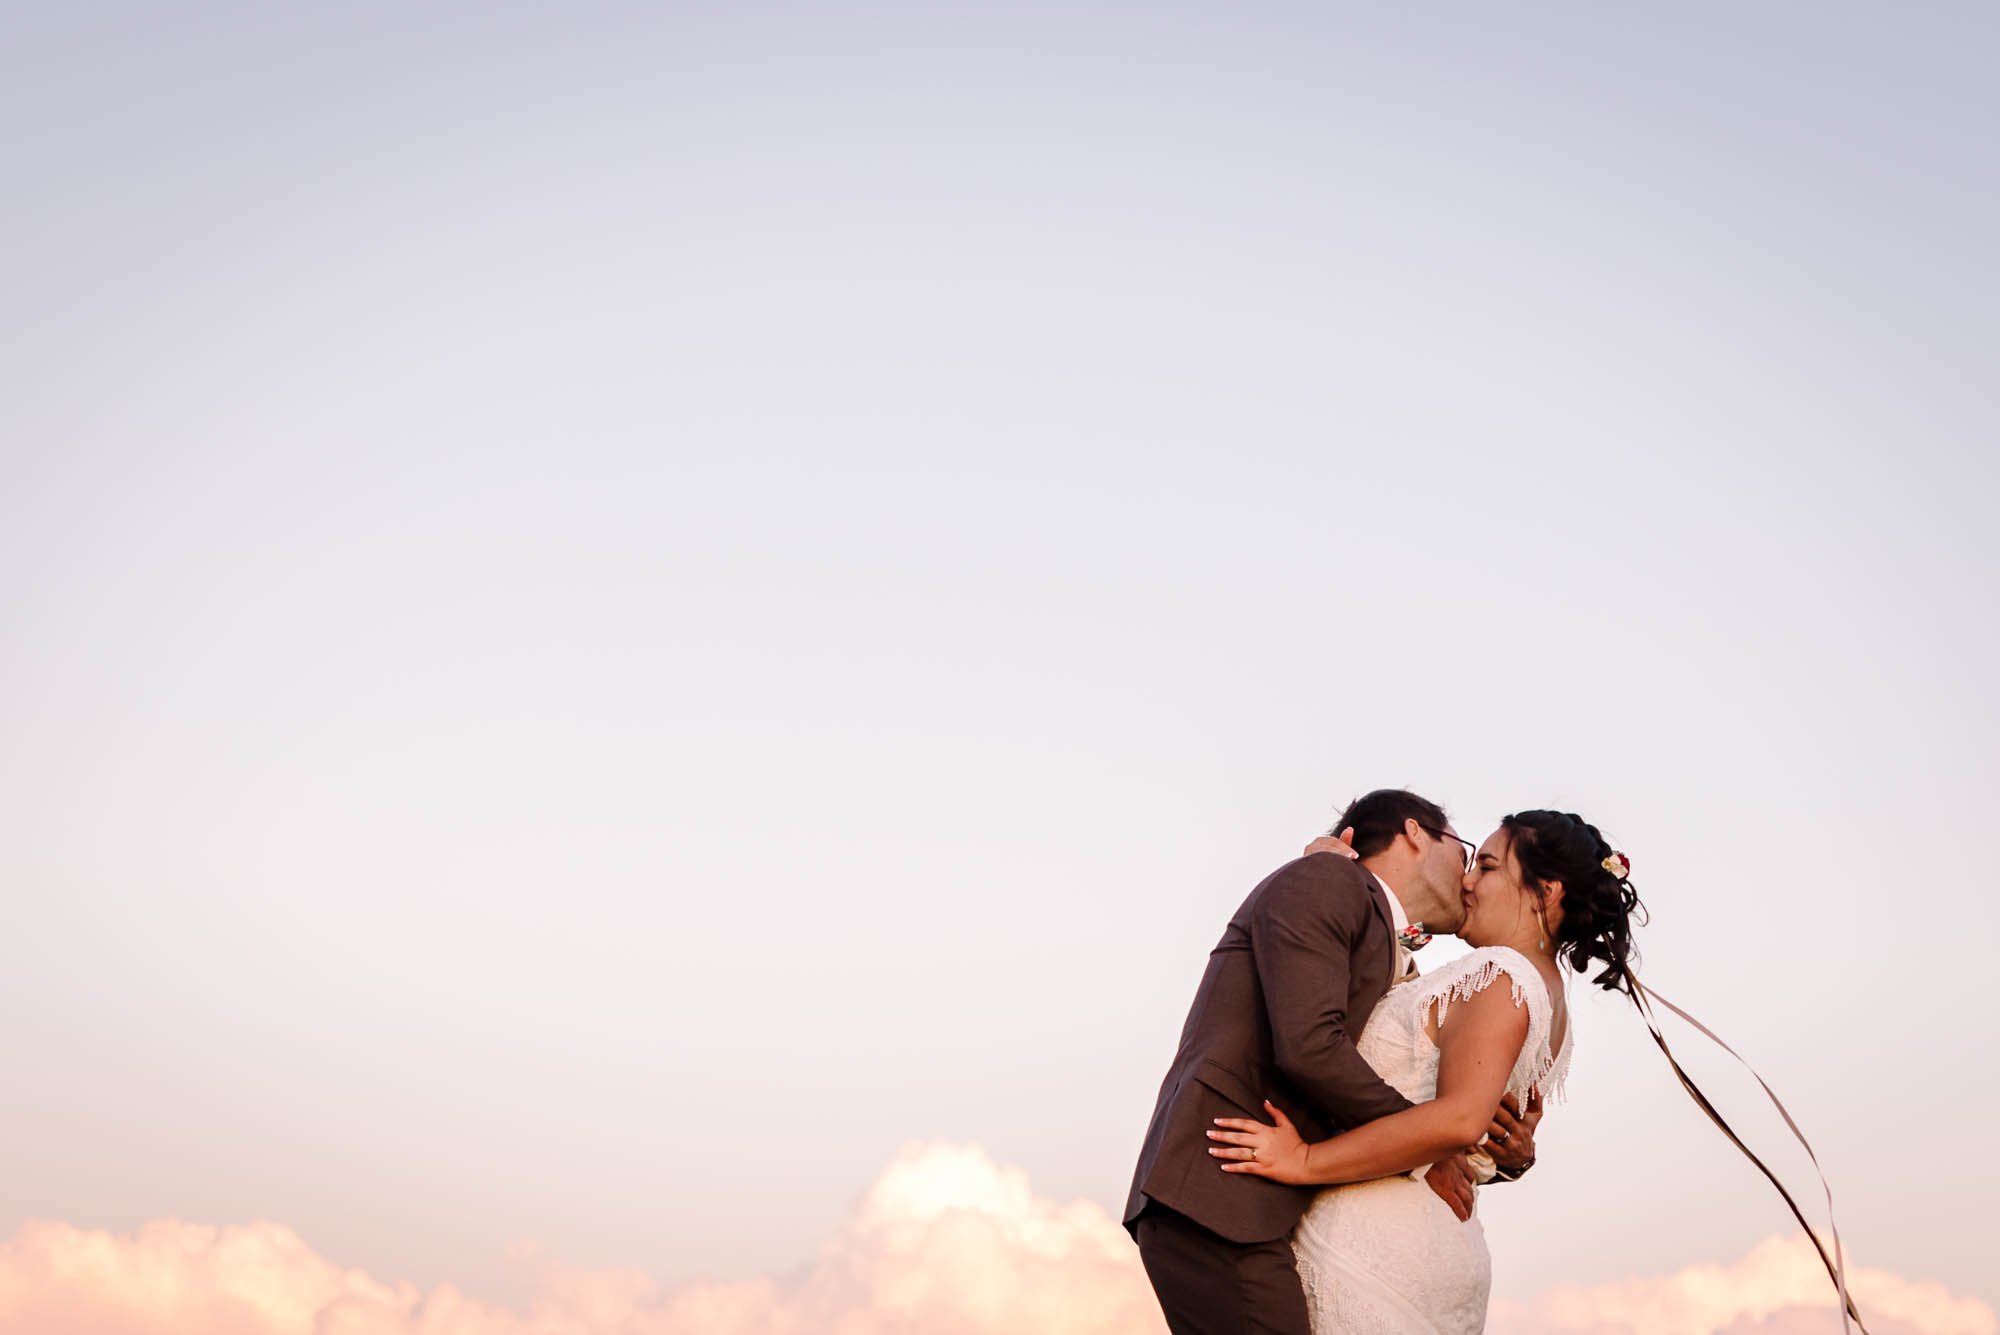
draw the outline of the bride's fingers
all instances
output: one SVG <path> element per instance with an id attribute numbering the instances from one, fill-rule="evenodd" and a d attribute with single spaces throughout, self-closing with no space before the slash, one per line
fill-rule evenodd
<path id="1" fill-rule="evenodd" d="M 1247 1119 L 1235 1118 L 1216 1118 L 1212 1120 L 1215 1125 L 1233 1130 L 1247 1132 L 1262 1131 L 1270 1129 L 1266 1124 Z"/>
<path id="2" fill-rule="evenodd" d="M 1256 1161 L 1254 1149 L 1229 1146 L 1214 1146 L 1209 1149 L 1210 1155 L 1216 1158 L 1245 1161 Z"/>
<path id="3" fill-rule="evenodd" d="M 1205 1133 L 1211 1140 L 1233 1145 L 1253 1145 L 1256 1141 L 1256 1137 L 1250 1133 L 1210 1130 Z"/>
<path id="4" fill-rule="evenodd" d="M 1291 1124 L 1289 1119 L 1284 1112 L 1268 1099 L 1263 1102 L 1264 1107 L 1273 1117 L 1278 1128 L 1290 1128 Z"/>

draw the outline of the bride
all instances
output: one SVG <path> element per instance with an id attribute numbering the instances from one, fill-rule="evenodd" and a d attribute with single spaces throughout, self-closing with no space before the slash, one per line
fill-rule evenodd
<path id="1" fill-rule="evenodd" d="M 1477 1214 L 1466 1224 L 1422 1181 L 1423 1170 L 1477 1142 L 1506 1094 L 1526 1108 L 1531 1093 L 1559 1099 L 1571 1052 L 1569 1012 L 1559 966 L 1585 971 L 1598 961 L 1604 966 L 1594 981 L 1609 989 L 1631 991 L 1631 920 L 1640 908 L 1625 859 L 1592 826 L 1573 814 L 1536 810 L 1508 816 L 1483 843 L 1462 885 L 1467 917 L 1458 935 L 1476 948 L 1463 959 L 1392 988 L 1370 1015 L 1357 1046 L 1361 1056 L 1415 1106 L 1318 1143 L 1306 1144 L 1281 1109 L 1264 1103 L 1276 1126 L 1242 1118 L 1218 1118 L 1209 1135 L 1222 1170 L 1297 1185 L 1325 1185 L 1292 1234 L 1314 1335 L 1458 1335 L 1483 1329 L 1491 1277 L 1490 1258 Z"/>

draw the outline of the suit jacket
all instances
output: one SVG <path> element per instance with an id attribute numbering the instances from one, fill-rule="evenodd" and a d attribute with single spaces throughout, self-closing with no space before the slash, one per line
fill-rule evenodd
<path id="1" fill-rule="evenodd" d="M 1310 1142 L 1412 1106 L 1365 1063 L 1353 1043 L 1395 976 L 1397 958 L 1388 897 L 1359 863 L 1331 854 L 1317 854 L 1292 861 L 1267 877 L 1244 901 L 1212 951 L 1144 1139 L 1123 1220 L 1129 1230 L 1150 1198 L 1238 1244 L 1284 1238 L 1312 1199 L 1313 1190 L 1221 1171 L 1205 1133 L 1218 1115 L 1269 1119 L 1260 1105 L 1268 1096 Z"/>

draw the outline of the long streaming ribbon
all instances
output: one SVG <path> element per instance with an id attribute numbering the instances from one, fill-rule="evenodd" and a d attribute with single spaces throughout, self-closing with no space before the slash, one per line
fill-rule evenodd
<path id="1" fill-rule="evenodd" d="M 1843 1331 L 1851 1332 L 1856 1326 L 1866 1335 L 1868 1331 L 1849 1293 L 1845 1281 L 1845 1260 L 1834 1215 L 1831 1188 L 1810 1144 L 1771 1087 L 1738 1052 L 1692 1015 L 1627 974 L 1633 988 L 1631 998 L 1680 1083 L 1715 1125 L 1735 1144 L 1777 1190 L 1813 1244 L 1838 1293 L 1842 1309 Z M 1834 1251 L 1831 1257 L 1792 1196 L 1771 1169 L 1748 1147 L 1684 1070 L 1671 1051 L 1650 1004 L 1655 1000 L 1699 1031 L 1749 1070 L 1775 1107 L 1812 1162 L 1826 1196 Z"/>

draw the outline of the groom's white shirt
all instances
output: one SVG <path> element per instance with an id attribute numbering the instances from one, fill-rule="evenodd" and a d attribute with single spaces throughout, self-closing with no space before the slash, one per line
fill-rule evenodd
<path id="1" fill-rule="evenodd" d="M 1407 913 L 1393 889 L 1381 878 L 1370 869 L 1369 874 L 1384 891 L 1391 909 L 1393 926 L 1399 938 L 1402 931 L 1410 925 Z"/>
<path id="2" fill-rule="evenodd" d="M 1387 898 L 1391 910 L 1392 922 L 1396 937 L 1396 948 L 1398 959 L 1398 977 L 1392 981 L 1399 982 L 1417 973 L 1413 952 L 1403 945 L 1400 934 L 1411 925 L 1407 913 L 1396 894 L 1382 878 L 1369 869 L 1369 874 L 1382 889 Z"/>

